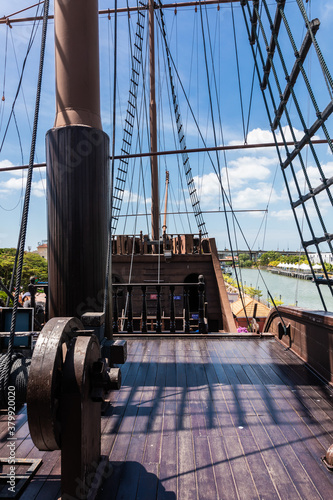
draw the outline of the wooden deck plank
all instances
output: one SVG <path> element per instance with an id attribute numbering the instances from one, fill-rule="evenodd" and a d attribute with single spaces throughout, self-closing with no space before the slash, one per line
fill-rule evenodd
<path id="1" fill-rule="evenodd" d="M 306 473 L 300 457 L 305 456 L 298 454 L 293 446 L 293 442 L 297 439 L 294 435 L 292 439 L 286 437 L 285 430 L 290 429 L 293 425 L 295 416 L 290 416 L 284 411 L 274 411 L 273 413 L 269 411 L 273 404 L 267 404 L 268 397 L 262 397 L 264 390 L 260 385 L 258 392 L 256 385 L 251 385 L 246 391 L 249 403 L 260 417 L 260 422 L 264 425 L 266 433 L 272 441 L 282 462 L 286 468 L 298 492 L 302 498 L 321 498 L 313 480 L 312 467 L 309 474 Z M 280 422 L 280 416 L 286 418 L 287 414 L 289 418 L 285 419 L 285 424 L 283 427 Z M 276 419 L 276 415 L 279 415 L 279 420 Z M 322 479 L 325 485 L 325 476 Z M 273 397 L 274 405 L 276 402 Z"/>
<path id="2" fill-rule="evenodd" d="M 186 351 L 190 349 L 186 342 L 182 339 L 176 342 L 177 346 L 175 351 L 176 361 L 176 379 L 177 389 L 176 393 L 177 413 L 177 436 L 178 464 L 177 487 L 178 497 L 186 499 L 197 498 L 197 481 L 195 465 L 195 461 L 192 432 L 191 427 L 191 418 L 189 400 L 189 394 L 186 375 Z"/>
<path id="3" fill-rule="evenodd" d="M 174 500 L 209 500 L 216 498 L 224 500 L 266 498 L 273 499 L 317 499 L 330 500 L 333 489 L 333 474 L 329 473 L 320 460 L 327 444 L 332 444 L 333 414 L 333 392 L 303 366 L 302 362 L 277 342 L 256 338 L 248 340 L 169 338 L 129 340 L 128 360 L 123 369 L 123 387 L 111 395 L 111 406 L 102 418 L 102 453 L 109 455 L 115 471 L 105 482 L 97 500 L 143 499 Z M 37 458 L 42 456 L 43 464 L 24 492 L 24 500 L 56 499 L 60 489 L 60 452 L 44 453 L 34 447 L 29 435 L 25 407 L 17 417 L 17 456 Z M 5 415 L 0 415 L 1 446 L 4 453 L 7 437 L 7 424 Z"/>
<path id="4" fill-rule="evenodd" d="M 239 428 L 242 428 L 244 423 L 242 410 L 237 399 L 234 395 L 232 388 L 232 383 L 236 384 L 237 380 L 236 374 L 227 363 L 221 364 L 220 355 L 225 361 L 227 358 L 227 351 L 234 357 L 234 352 L 231 346 L 222 346 L 219 344 L 212 345 L 216 353 L 212 352 L 214 361 L 213 365 L 219 381 L 219 374 L 222 374 L 222 378 L 225 382 L 219 385 L 219 389 L 225 401 L 225 407 L 219 415 L 219 419 L 221 423 L 221 431 L 224 438 L 226 451 L 231 468 L 236 490 L 240 498 L 258 498 L 259 496 L 249 465 L 242 446 L 239 434 Z M 229 377 L 234 381 L 228 384 Z M 227 421 L 225 413 L 227 411 Z M 227 347 L 227 350 L 223 348 Z"/>
<path id="5" fill-rule="evenodd" d="M 273 416 L 276 415 L 276 411 L 268 417 L 269 413 L 269 409 L 274 405 L 267 403 L 267 398 L 265 398 L 266 407 L 261 399 L 262 385 L 259 386 L 259 393 L 255 385 L 244 386 L 249 405 L 244 399 L 240 404 L 246 411 L 251 411 L 251 406 L 258 415 L 263 414 L 263 417 L 259 417 L 259 421 L 263 426 L 266 436 L 260 430 L 260 426 L 256 430 L 256 438 L 261 440 L 257 442 L 267 447 L 271 446 L 276 447 L 277 457 L 271 454 L 270 460 L 274 465 L 273 471 L 280 470 L 278 477 L 280 479 L 273 481 L 278 484 L 279 490 L 284 485 L 283 491 L 279 492 L 283 495 L 289 494 L 292 499 L 292 497 L 298 498 L 299 492 L 302 498 L 319 498 L 318 493 L 312 482 L 311 478 L 305 475 L 302 469 L 302 464 L 298 462 L 297 455 L 290 449 L 286 439 L 279 434 L 279 429 L 275 422 L 272 423 Z M 286 471 L 292 480 L 291 484 L 295 484 L 295 489 L 294 493 L 287 488 L 290 481 L 287 476 L 285 482 L 281 476 L 281 465 L 286 466 Z M 258 424 L 258 417 L 251 417 L 255 424 Z M 241 392 L 237 389 L 238 399 Z M 268 436 L 271 441 L 271 445 L 267 440 Z M 240 364 L 241 355 L 238 361 Z M 248 423 L 249 417 L 246 418 Z"/>
<path id="6" fill-rule="evenodd" d="M 146 377 L 148 372 L 152 346 L 151 342 L 147 342 L 141 358 L 140 356 L 138 360 L 135 360 L 135 364 L 138 368 L 135 374 L 133 372 L 133 382 L 131 387 L 127 388 L 128 396 L 126 403 L 126 407 L 122 417 L 114 443 L 110 455 L 110 460 L 116 462 L 125 460 L 130 442 L 137 415 L 138 407 L 142 397 Z"/>
<path id="7" fill-rule="evenodd" d="M 290 452 L 287 445 L 280 446 L 279 451 L 282 459 L 286 464 L 291 463 L 289 470 L 296 477 L 294 480 L 297 484 L 298 489 L 305 499 L 306 497 L 317 498 L 319 494 L 326 498 L 332 487 L 331 483 L 327 481 L 326 474 L 326 470 L 323 472 L 324 467 L 320 460 L 320 448 L 311 446 L 313 455 L 311 457 L 308 447 L 310 441 L 316 445 L 316 439 L 312 433 L 304 434 L 301 429 L 306 425 L 302 424 L 301 413 L 293 408 L 293 401 L 296 397 L 290 388 L 282 385 L 280 380 L 280 385 L 275 386 L 268 384 L 255 389 L 259 390 L 262 398 L 267 408 L 261 410 L 263 414 L 268 410 L 275 422 L 275 428 L 278 427 L 293 450 L 294 451 Z M 249 400 L 254 403 L 257 399 L 257 395 L 249 394 Z M 304 468 L 308 477 L 304 479 Z M 275 405 L 274 412 L 270 409 Z M 275 434 L 268 430 L 271 436 Z M 266 366 L 261 372 L 265 373 Z M 295 424 L 298 429 L 298 434 L 296 431 Z M 299 469 L 300 475 L 297 474 Z"/>

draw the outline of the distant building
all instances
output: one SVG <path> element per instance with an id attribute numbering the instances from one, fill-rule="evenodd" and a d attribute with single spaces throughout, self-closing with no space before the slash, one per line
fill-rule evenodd
<path id="1" fill-rule="evenodd" d="M 42 240 L 42 241 L 38 243 L 37 250 L 38 254 L 43 258 L 47 260 L 47 240 Z"/>
<path id="2" fill-rule="evenodd" d="M 322 259 L 324 263 L 333 264 L 333 256 L 331 252 L 322 252 L 321 255 Z M 319 265 L 321 262 L 319 256 L 319 254 L 315 252 L 310 252 L 309 254 L 309 258 L 311 263 L 314 264 L 318 263 Z"/>

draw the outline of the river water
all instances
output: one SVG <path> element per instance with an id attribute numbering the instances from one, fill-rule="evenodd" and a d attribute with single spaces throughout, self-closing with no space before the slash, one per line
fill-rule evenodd
<path id="1" fill-rule="evenodd" d="M 250 286 L 262 290 L 262 295 L 261 300 L 266 301 L 268 298 L 267 287 L 273 297 L 282 300 L 284 305 L 295 305 L 314 310 L 324 310 L 316 285 L 312 281 L 277 275 L 265 270 L 260 270 L 260 275 L 258 269 L 237 268 L 237 273 L 241 272 L 241 278 L 244 286 Z M 322 284 L 320 290 L 321 290 L 326 304 L 327 310 L 333 313 L 333 297 L 328 287 Z M 232 278 L 235 278 L 235 272 L 233 272 Z"/>

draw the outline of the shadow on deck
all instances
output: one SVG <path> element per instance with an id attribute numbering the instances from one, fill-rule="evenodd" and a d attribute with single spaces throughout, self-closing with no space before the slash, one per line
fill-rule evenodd
<path id="1" fill-rule="evenodd" d="M 183 500 L 220 499 L 331 499 L 333 489 L 333 474 L 326 469 L 321 460 L 327 449 L 333 442 L 333 391 L 314 374 L 290 351 L 273 339 L 225 339 L 204 338 L 176 338 L 130 339 L 128 360 L 123 367 L 123 384 L 120 391 L 112 393 L 112 405 L 102 419 L 102 454 L 108 456 L 114 473 L 106 478 L 96 500 L 145 499 Z M 60 491 L 60 452 L 41 453 L 33 445 L 29 435 L 25 408 L 16 418 L 17 433 L 17 457 L 43 458 L 43 463 L 21 497 L 25 500 L 57 499 Z M 3 453 L 6 446 L 7 423 L 1 416 L 1 434 Z"/>
<path id="2" fill-rule="evenodd" d="M 112 407 L 103 419 L 102 453 L 110 456 L 115 472 L 104 485 L 98 499 L 175 498 L 181 499 L 284 498 L 331 498 L 333 475 L 322 465 L 321 458 L 333 440 L 333 394 L 331 389 L 323 383 L 290 352 L 285 350 L 274 340 L 248 340 L 148 339 L 130 341 L 130 357 L 125 367 L 123 387 L 119 394 L 114 394 Z"/>

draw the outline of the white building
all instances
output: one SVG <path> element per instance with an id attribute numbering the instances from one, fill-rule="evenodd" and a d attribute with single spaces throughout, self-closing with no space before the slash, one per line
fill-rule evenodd
<path id="1" fill-rule="evenodd" d="M 333 254 L 330 252 L 322 252 L 321 255 L 324 262 L 324 263 L 333 264 Z M 309 255 L 310 262 L 313 264 L 319 263 L 320 265 L 320 261 L 319 254 L 314 252 L 310 252 Z"/>

